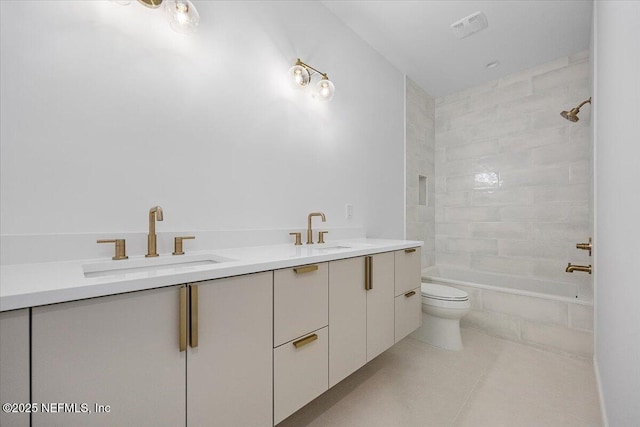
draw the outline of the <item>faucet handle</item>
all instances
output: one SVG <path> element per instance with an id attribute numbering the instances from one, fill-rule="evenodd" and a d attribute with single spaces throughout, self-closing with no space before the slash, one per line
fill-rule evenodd
<path id="1" fill-rule="evenodd" d="M 288 234 L 294 236 L 295 236 L 295 241 L 294 245 L 302 245 L 301 240 L 301 232 L 292 232 Z"/>
<path id="2" fill-rule="evenodd" d="M 174 238 L 174 250 L 173 255 L 184 255 L 183 246 L 183 240 L 190 239 L 195 239 L 195 236 L 180 236 Z"/>
<path id="3" fill-rule="evenodd" d="M 126 254 L 126 244 L 125 239 L 101 239 L 96 241 L 99 243 L 115 243 L 115 256 L 112 257 L 113 260 L 119 260 L 128 259 L 128 256 Z"/>
<path id="4" fill-rule="evenodd" d="M 593 255 L 592 254 L 592 239 L 593 238 L 589 237 L 589 241 L 586 243 L 577 243 L 576 245 L 576 249 L 587 250 L 589 251 L 589 256 Z"/>
<path id="5" fill-rule="evenodd" d="M 329 231 L 319 231 L 319 235 L 318 242 L 319 244 L 324 243 L 325 243 L 324 239 L 324 235 L 329 233 L 327 232 Z"/>

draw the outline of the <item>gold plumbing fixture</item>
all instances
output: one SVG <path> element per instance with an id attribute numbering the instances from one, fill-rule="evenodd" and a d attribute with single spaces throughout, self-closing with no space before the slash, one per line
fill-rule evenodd
<path id="1" fill-rule="evenodd" d="M 592 239 L 590 236 L 589 239 L 588 243 L 577 243 L 576 246 L 577 249 L 586 250 L 588 250 L 590 257 L 592 254 Z"/>
<path id="2" fill-rule="evenodd" d="M 157 248 L 157 238 L 155 230 L 155 221 L 163 221 L 163 209 L 159 206 L 155 206 L 150 209 L 149 214 L 149 224 L 148 245 L 148 249 L 146 257 L 158 257 Z"/>
<path id="3" fill-rule="evenodd" d="M 587 272 L 592 275 L 592 266 L 590 265 L 586 266 L 578 265 L 573 265 L 569 262 L 568 265 L 565 271 L 569 273 L 573 273 L 574 271 Z"/>
<path id="4" fill-rule="evenodd" d="M 295 236 L 295 241 L 294 245 L 302 245 L 301 240 L 301 232 L 292 232 L 288 234 L 294 236 Z"/>
<path id="5" fill-rule="evenodd" d="M 329 233 L 327 232 L 329 231 L 320 231 L 319 233 L 318 244 L 325 243 L 324 239 L 324 235 Z"/>
<path id="6" fill-rule="evenodd" d="M 591 104 L 591 96 L 590 98 L 584 101 L 574 108 L 569 111 L 563 111 L 560 113 L 562 117 L 572 122 L 576 122 L 579 120 L 578 116 L 577 116 L 580 111 L 580 108 L 587 103 Z"/>
<path id="7" fill-rule="evenodd" d="M 324 213 L 318 212 L 313 212 L 315 213 L 310 213 L 308 216 L 308 221 L 307 240 L 306 244 L 313 244 L 312 227 L 312 217 L 316 216 L 320 216 L 322 221 L 322 222 L 326 222 L 326 217 Z"/>
<path id="8" fill-rule="evenodd" d="M 113 240 L 106 239 L 97 240 L 97 243 L 115 243 L 115 256 L 112 257 L 113 260 L 119 260 L 128 259 L 128 256 L 126 254 L 126 246 L 125 239 L 111 239 Z"/>
<path id="9" fill-rule="evenodd" d="M 195 239 L 195 236 L 181 236 L 179 237 L 175 237 L 174 240 L 174 250 L 173 255 L 184 255 L 183 246 L 183 240 L 191 239 Z"/>

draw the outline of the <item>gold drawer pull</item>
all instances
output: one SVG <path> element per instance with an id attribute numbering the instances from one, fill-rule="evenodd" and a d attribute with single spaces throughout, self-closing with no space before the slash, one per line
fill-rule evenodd
<path id="1" fill-rule="evenodd" d="M 412 253 L 416 252 L 416 248 L 408 248 L 410 249 L 405 249 L 404 252 L 408 254 L 408 253 Z"/>
<path id="2" fill-rule="evenodd" d="M 294 268 L 294 272 L 297 274 L 307 273 L 310 272 L 318 270 L 318 265 L 309 265 L 307 266 Z"/>
<path id="3" fill-rule="evenodd" d="M 180 287 L 180 298 L 179 321 L 179 348 L 180 352 L 186 351 L 187 347 L 187 296 L 188 290 L 186 286 Z"/>
<path id="4" fill-rule="evenodd" d="M 318 339 L 318 335 L 317 334 L 313 334 L 299 340 L 293 342 L 293 345 L 297 348 L 303 347 L 303 346 L 308 344 Z"/>
<path id="5" fill-rule="evenodd" d="M 194 348 L 198 347 L 198 338 L 199 334 L 198 327 L 198 285 L 190 285 L 190 329 L 190 346 Z"/>
<path id="6" fill-rule="evenodd" d="M 365 290 L 372 290 L 373 288 L 372 276 L 373 270 L 373 257 L 371 256 L 366 256 L 365 259 Z"/>
<path id="7" fill-rule="evenodd" d="M 414 291 L 410 291 L 411 292 L 407 292 L 404 296 L 408 298 L 413 296 L 417 293 Z"/>

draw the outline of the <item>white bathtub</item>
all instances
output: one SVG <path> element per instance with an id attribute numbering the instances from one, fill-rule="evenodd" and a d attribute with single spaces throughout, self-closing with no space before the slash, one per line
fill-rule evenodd
<path id="1" fill-rule="evenodd" d="M 472 311 L 460 321 L 462 326 L 477 329 L 489 334 L 573 356 L 590 358 L 593 354 L 593 302 L 578 299 L 577 286 L 573 284 L 530 278 L 489 273 L 444 266 L 428 267 L 422 271 L 423 281 L 441 284 L 465 290 L 470 296 Z"/>

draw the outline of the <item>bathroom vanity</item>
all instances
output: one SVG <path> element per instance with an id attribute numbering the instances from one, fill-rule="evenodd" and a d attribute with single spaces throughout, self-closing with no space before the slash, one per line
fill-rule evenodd
<path id="1" fill-rule="evenodd" d="M 2 426 L 43 425 L 87 426 L 128 425 L 212 425 L 271 426 L 277 424 L 420 326 L 420 242 L 363 239 L 336 244 L 295 247 L 288 245 L 232 249 L 197 253 L 180 263 L 153 262 L 162 267 L 149 269 L 142 260 L 74 262 L 3 266 L 0 323 L 2 402 L 34 403 L 30 414 L 22 407 L 15 413 L 1 413 Z"/>

